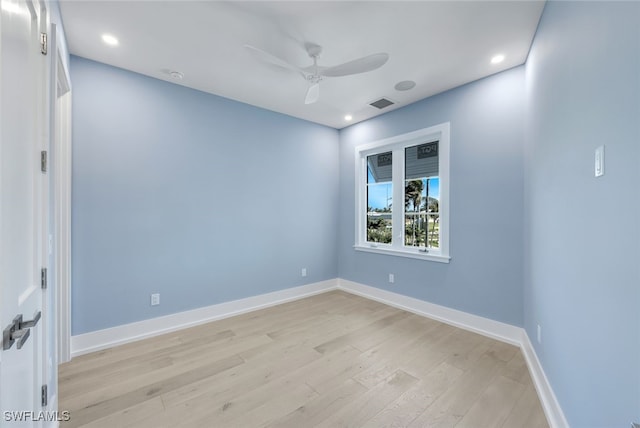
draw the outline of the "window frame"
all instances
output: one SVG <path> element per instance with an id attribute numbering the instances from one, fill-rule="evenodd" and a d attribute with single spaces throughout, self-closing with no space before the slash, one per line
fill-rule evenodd
<path id="1" fill-rule="evenodd" d="M 356 188 L 355 197 L 355 250 L 446 263 L 450 262 L 449 235 L 449 213 L 450 123 L 448 122 L 396 136 L 360 145 L 355 148 L 355 184 Z M 405 181 L 405 159 L 404 150 L 408 147 L 426 143 L 438 140 L 438 171 L 440 195 L 439 204 L 440 241 L 438 250 L 432 248 L 425 252 L 416 247 L 404 246 L 404 203 L 392 204 L 392 240 L 391 244 L 367 242 L 367 156 L 391 151 L 393 160 L 392 167 L 392 201 L 404 201 Z"/>

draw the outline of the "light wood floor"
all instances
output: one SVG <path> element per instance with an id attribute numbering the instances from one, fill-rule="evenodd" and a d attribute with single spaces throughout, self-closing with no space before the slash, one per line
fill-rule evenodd
<path id="1" fill-rule="evenodd" d="M 59 368 L 59 409 L 70 411 L 71 420 L 61 427 L 286 427 L 299 428 L 319 426 L 324 427 L 548 427 L 523 358 L 518 348 L 344 292 L 335 291 L 286 304 L 78 357 Z"/>

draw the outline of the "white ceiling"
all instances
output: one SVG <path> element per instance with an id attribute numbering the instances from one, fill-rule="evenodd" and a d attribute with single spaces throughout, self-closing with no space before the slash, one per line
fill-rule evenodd
<path id="1" fill-rule="evenodd" d="M 60 7 L 71 53 L 83 57 L 339 129 L 449 89 L 524 63 L 544 5 L 543 1 L 258 1 L 62 1 Z M 377 70 L 353 76 L 326 78 L 320 84 L 320 101 L 305 106 L 304 99 L 308 84 L 299 74 L 261 61 L 242 46 L 248 43 L 301 67 L 313 64 L 303 47 L 305 42 L 320 44 L 324 50 L 318 62 L 324 66 L 332 66 L 374 53 L 385 52 L 390 55 L 389 61 Z M 398 103 L 382 110 L 367 105 L 383 96 Z M 418 84 L 411 90 L 403 92 L 394 90 L 394 84 L 404 80 L 413 80 Z M 119 39 L 118 47 L 109 47 L 100 40 L 103 33 L 111 33 Z M 505 54 L 505 61 L 496 65 L 489 63 L 495 54 Z M 167 74 L 174 70 L 183 73 L 185 77 L 178 82 Z M 347 113 L 354 117 L 349 123 L 343 118 Z"/>

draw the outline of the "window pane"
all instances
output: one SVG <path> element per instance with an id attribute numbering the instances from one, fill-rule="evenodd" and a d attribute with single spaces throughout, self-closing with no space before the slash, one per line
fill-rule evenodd
<path id="1" fill-rule="evenodd" d="M 426 229 L 426 214 L 412 213 L 410 214 L 405 214 L 405 240 L 404 242 L 405 246 L 413 246 L 417 247 L 420 246 L 425 247 Z"/>
<path id="2" fill-rule="evenodd" d="M 367 203 L 368 211 L 385 212 L 391 212 L 392 202 L 392 196 L 393 192 L 391 183 L 384 183 L 380 184 L 367 185 Z"/>
<path id="3" fill-rule="evenodd" d="M 372 242 L 391 243 L 392 237 L 392 196 L 393 192 L 392 187 L 392 183 L 383 183 L 379 184 L 367 184 L 367 241 Z"/>
<path id="4" fill-rule="evenodd" d="M 405 179 L 420 179 L 426 177 L 437 177 L 438 175 L 439 160 L 438 153 L 438 141 L 436 141 L 405 148 Z"/>
<path id="5" fill-rule="evenodd" d="M 387 152 L 378 154 L 367 156 L 367 183 L 371 183 L 390 182 L 392 179 L 392 152 Z"/>
<path id="6" fill-rule="evenodd" d="M 424 211 L 424 201 L 426 201 L 426 187 L 425 189 L 426 179 L 420 180 L 409 180 L 405 181 L 405 212 L 415 212 Z"/>
<path id="7" fill-rule="evenodd" d="M 383 153 L 367 156 L 367 242 L 373 242 L 390 244 L 392 240 L 392 203 L 393 187 L 391 182 L 392 178 L 392 151 Z"/>
<path id="8" fill-rule="evenodd" d="M 439 215 L 439 201 L 440 193 L 438 171 L 438 141 L 436 141 L 405 148 L 405 186 L 404 190 L 405 234 L 404 246 L 416 247 L 439 248 L 440 232 L 438 219 Z"/>
<path id="9" fill-rule="evenodd" d="M 435 177 L 426 180 L 425 197 L 428 191 L 428 213 L 439 213 L 440 188 L 439 183 L 439 178 Z"/>
<path id="10" fill-rule="evenodd" d="M 392 240 L 392 232 L 391 213 L 386 214 L 368 213 L 367 220 L 367 241 L 372 242 L 390 244 Z"/>
<path id="11" fill-rule="evenodd" d="M 439 215 L 428 215 L 427 233 L 428 241 L 428 248 L 440 248 L 440 228 Z"/>

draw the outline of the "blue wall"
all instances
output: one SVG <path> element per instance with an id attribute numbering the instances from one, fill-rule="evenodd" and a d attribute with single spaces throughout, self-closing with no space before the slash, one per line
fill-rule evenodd
<path id="1" fill-rule="evenodd" d="M 640 155 L 640 4 L 636 2 L 549 2 L 546 7 L 526 66 L 527 96 L 527 139 L 526 210 L 525 327 L 568 420 L 572 427 L 628 427 L 632 421 L 640 421 Z M 603 143 L 605 147 L 605 176 L 594 178 L 594 149 Z M 542 343 L 537 344 L 535 327 L 542 326 Z"/>
<path id="2" fill-rule="evenodd" d="M 341 130 L 340 155 L 339 269 L 340 277 L 519 326 L 523 324 L 522 279 L 523 271 L 523 151 L 524 103 L 524 67 L 519 67 L 424 100 Z M 448 264 L 354 251 L 355 186 L 354 149 L 359 145 L 434 125 L 443 122 L 451 123 L 450 163 L 450 260 Z M 388 284 L 388 273 L 395 273 L 395 284 Z"/>
<path id="3" fill-rule="evenodd" d="M 338 131 L 73 56 L 71 67 L 74 91 L 73 106 L 73 247 L 72 334 L 78 334 L 181 311 L 337 277 L 336 245 L 338 188 Z M 150 293 L 161 293 L 161 305 L 150 307 Z M 300 277 L 303 266 L 309 271 L 306 278 Z"/>

